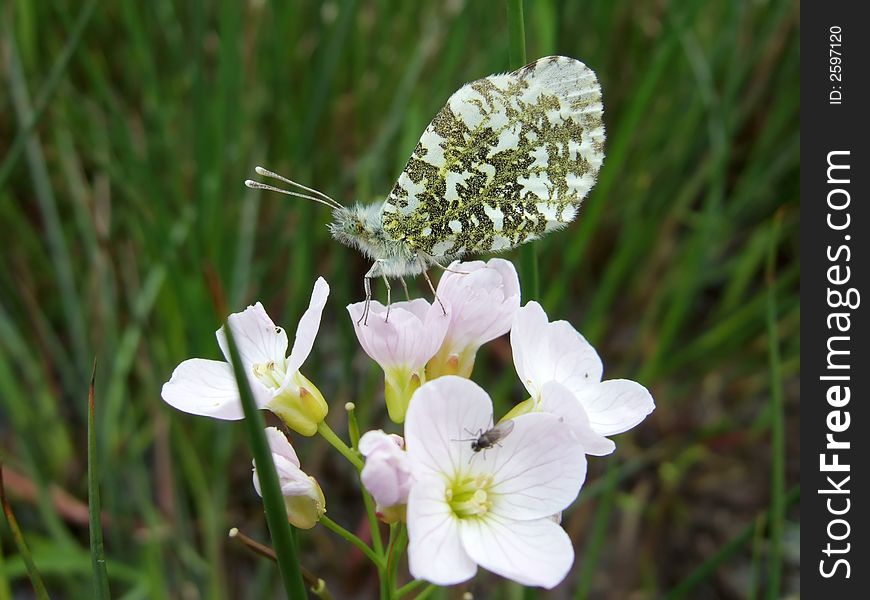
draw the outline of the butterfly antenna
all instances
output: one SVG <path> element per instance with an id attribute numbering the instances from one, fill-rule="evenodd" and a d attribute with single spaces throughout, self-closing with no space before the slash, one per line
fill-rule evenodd
<path id="1" fill-rule="evenodd" d="M 265 177 L 273 178 L 310 193 L 317 197 L 290 191 L 249 180 L 244 183 L 249 187 L 259 189 L 266 189 L 271 191 L 275 191 L 320 202 L 336 209 L 344 208 L 341 204 L 326 194 L 318 190 L 306 186 L 282 176 L 258 165 L 255 169 L 256 173 Z"/>

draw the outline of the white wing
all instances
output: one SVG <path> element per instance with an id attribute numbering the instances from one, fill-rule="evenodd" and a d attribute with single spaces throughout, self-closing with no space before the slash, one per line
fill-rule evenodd
<path id="1" fill-rule="evenodd" d="M 576 59 L 554 56 L 541 59 L 514 72 L 490 76 L 468 84 L 453 94 L 428 126 L 383 207 L 383 225 L 388 234 L 413 249 L 437 257 L 457 257 L 470 252 L 505 250 L 564 226 L 575 218 L 580 203 L 593 186 L 603 160 L 604 129 L 600 86 L 593 71 Z"/>

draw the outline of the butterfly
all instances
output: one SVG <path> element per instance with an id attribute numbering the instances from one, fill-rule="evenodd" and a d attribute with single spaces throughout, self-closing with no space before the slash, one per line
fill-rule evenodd
<path id="1" fill-rule="evenodd" d="M 389 306 L 390 279 L 422 274 L 435 294 L 426 271 L 432 266 L 442 266 L 468 254 L 505 251 L 564 227 L 576 218 L 580 204 L 594 185 L 604 157 L 605 134 L 601 89 L 594 71 L 578 60 L 561 56 L 551 56 L 540 59 L 513 72 L 493 75 L 468 83 L 454 93 L 425 130 L 391 192 L 382 203 L 346 207 L 326 195 L 257 166 L 256 172 L 296 187 L 303 192 L 282 189 L 251 180 L 245 182 L 248 187 L 275 191 L 327 204 L 334 213 L 329 229 L 335 239 L 374 260 L 364 279 L 367 309 L 371 298 L 371 278 L 382 277 L 386 284 Z"/>

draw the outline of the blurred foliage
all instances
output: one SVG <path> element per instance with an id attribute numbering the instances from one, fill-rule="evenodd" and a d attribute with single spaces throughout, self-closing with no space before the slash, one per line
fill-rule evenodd
<path id="1" fill-rule="evenodd" d="M 0 234 L 0 447 L 7 469 L 7 492 L 47 585 L 58 597 L 89 598 L 92 586 L 87 531 L 86 399 L 92 361 L 97 358 L 96 407 L 108 570 L 113 593 L 120 598 L 264 598 L 280 586 L 274 565 L 238 550 L 225 536 L 232 525 L 261 540 L 267 539 L 261 505 L 250 483 L 250 455 L 239 425 L 183 415 L 161 403 L 160 388 L 178 362 L 191 356 L 218 357 L 214 333 L 225 313 L 260 299 L 276 322 L 294 328 L 318 273 L 333 285 L 324 326 L 304 371 L 331 400 L 333 428 L 344 428 L 343 403 L 356 400 L 362 425 L 385 423 L 379 376 L 360 355 L 343 306 L 362 297 L 363 257 L 330 241 L 323 207 L 243 188 L 258 163 L 314 186 L 343 202 L 383 200 L 429 119 L 461 84 L 509 66 L 505 5 L 496 2 L 365 0 L 318 2 L 90 2 L 7 0 L 0 9 Z M 768 536 L 763 517 L 773 502 L 771 467 L 784 462 L 789 486 L 798 480 L 799 266 L 799 26 L 798 5 L 787 0 L 602 2 L 538 1 L 525 3 L 528 58 L 557 53 L 580 58 L 597 71 L 604 89 L 608 155 L 599 181 L 574 225 L 539 242 L 541 299 L 551 318 L 568 318 L 596 344 L 610 377 L 630 377 L 650 386 L 659 408 L 642 426 L 619 438 L 616 455 L 591 461 L 588 485 L 563 522 L 576 543 L 577 561 L 567 581 L 552 593 L 522 591 L 487 574 L 439 597 L 536 597 L 654 598 L 665 594 L 698 567 L 709 566 L 689 595 L 698 598 L 755 598 L 765 587 Z M 304 565 L 328 581 L 338 597 L 374 597 L 378 585 L 364 561 L 320 527 L 300 537 Z M 296 440 L 305 469 L 319 477 L 333 519 L 361 532 L 366 527 L 351 471 L 321 440 Z M 474 377 L 497 395 L 501 411 L 522 398 L 506 340 L 498 340 L 481 355 Z M 29 585 L 5 524 L 0 525 L 0 598 Z M 795 506 L 781 531 L 785 594 L 799 592 Z M 775 327 L 769 327 L 765 263 L 777 210 L 782 218 L 772 288 Z M 780 374 L 785 410 L 771 402 L 772 372 Z M 773 423 L 786 428 L 785 448 L 770 443 Z"/>

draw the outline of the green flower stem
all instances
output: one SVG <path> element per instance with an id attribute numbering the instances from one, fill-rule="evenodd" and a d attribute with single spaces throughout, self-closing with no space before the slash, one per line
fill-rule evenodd
<path id="1" fill-rule="evenodd" d="M 383 557 L 377 554 L 361 539 L 323 514 L 320 520 L 321 523 L 336 534 L 350 542 L 366 555 L 379 569 L 383 569 L 385 565 Z"/>
<path id="2" fill-rule="evenodd" d="M 407 529 L 405 525 L 400 522 L 391 527 L 391 541 L 387 555 L 387 564 L 386 562 L 387 577 L 391 590 L 394 590 L 391 595 L 392 598 L 398 598 L 399 594 L 396 588 L 396 575 L 399 562 L 407 544 Z"/>
<path id="3" fill-rule="evenodd" d="M 332 429 L 327 425 L 325 421 L 321 421 L 317 430 L 320 435 L 345 457 L 348 461 L 352 463 L 357 470 L 361 471 L 364 465 L 363 461 L 359 455 L 350 447 L 342 441 Z"/>
<path id="4" fill-rule="evenodd" d="M 380 533 L 379 524 L 374 503 L 371 497 L 361 483 L 361 490 L 368 517 L 372 538 L 372 542 L 374 549 L 379 555 L 383 555 L 383 545 Z"/>
<path id="5" fill-rule="evenodd" d="M 404 596 L 414 591 L 420 587 L 427 584 L 426 580 L 418 579 L 419 580 L 414 580 L 402 586 L 397 590 L 396 594 L 396 598 L 400 599 Z"/>
<path id="6" fill-rule="evenodd" d="M 360 432 L 355 410 L 355 405 L 350 402 L 345 405 L 348 415 L 348 430 L 353 450 L 358 451 L 358 445 L 360 437 Z"/>
<path id="7" fill-rule="evenodd" d="M 424 600 L 434 593 L 435 590 L 439 587 L 433 584 L 430 584 L 425 588 L 416 596 L 414 600 Z"/>

